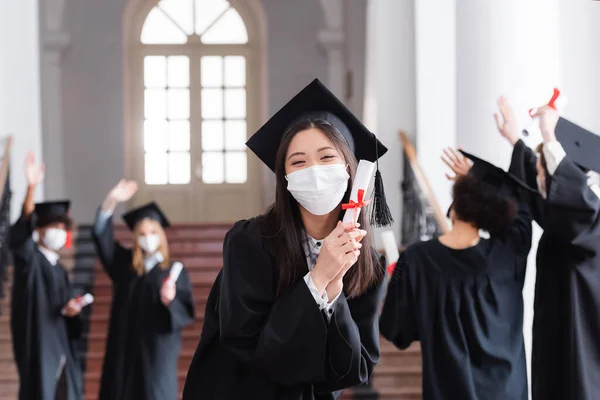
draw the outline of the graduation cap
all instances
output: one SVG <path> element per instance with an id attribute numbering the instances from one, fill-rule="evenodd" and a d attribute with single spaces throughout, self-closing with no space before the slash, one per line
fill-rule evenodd
<path id="1" fill-rule="evenodd" d="M 52 219 L 68 217 L 69 210 L 70 206 L 70 201 L 66 200 L 62 201 L 56 201 L 37 203 L 36 202 L 34 212 L 38 218 L 48 219 Z"/>
<path id="2" fill-rule="evenodd" d="M 285 134 L 292 125 L 303 120 L 323 120 L 328 122 L 342 134 L 356 158 L 375 162 L 386 153 L 387 149 L 342 102 L 317 79 L 315 79 L 296 95 L 275 114 L 245 143 L 271 170 L 275 171 L 276 156 L 278 149 Z M 386 202 L 381 175 L 377 167 L 374 189 L 374 213 L 371 219 L 372 224 L 379 226 L 390 225 L 393 221 L 392 217 Z"/>
<path id="3" fill-rule="evenodd" d="M 522 181 L 513 175 L 494 165 L 484 160 L 462 150 L 459 150 L 462 154 L 474 163 L 469 172 L 469 174 L 486 184 L 501 196 L 513 196 L 517 190 L 522 189 L 529 191 L 533 193 L 538 193 L 537 189 L 532 188 Z"/>
<path id="4" fill-rule="evenodd" d="M 69 216 L 70 201 L 66 200 L 60 201 L 52 201 L 39 203 L 35 204 L 34 212 L 36 217 L 36 221 L 35 223 L 36 227 L 42 227 L 57 222 L 62 222 L 69 226 L 71 225 L 71 220 Z"/>
<path id="5" fill-rule="evenodd" d="M 152 219 L 160 223 L 163 228 L 167 228 L 170 227 L 170 223 L 164 214 L 159 207 L 154 201 L 145 205 L 130 211 L 122 215 L 123 220 L 125 221 L 129 229 L 133 231 L 137 223 L 142 220 L 146 218 Z"/>
<path id="6" fill-rule="evenodd" d="M 469 174 L 485 184 L 490 189 L 500 196 L 509 197 L 514 197 L 518 190 L 525 190 L 534 193 L 538 193 L 537 189 L 532 188 L 522 181 L 513 175 L 494 165 L 482 159 L 462 150 L 459 150 L 461 154 L 470 159 L 473 163 L 471 168 Z M 452 203 L 447 213 L 448 218 L 450 214 Z"/>
<path id="7" fill-rule="evenodd" d="M 584 169 L 600 172 L 600 157 L 597 155 L 600 154 L 600 136 L 579 126 L 568 120 L 560 117 L 555 129 L 556 137 L 561 144 L 569 158 L 579 166 Z"/>

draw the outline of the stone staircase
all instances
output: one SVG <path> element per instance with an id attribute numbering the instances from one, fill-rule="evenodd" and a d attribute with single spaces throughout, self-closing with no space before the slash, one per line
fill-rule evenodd
<path id="1" fill-rule="evenodd" d="M 13 400 L 17 399 L 19 386 L 19 382 L 17 370 L 14 361 L 12 347 L 12 337 L 10 329 L 10 291 L 12 280 L 12 266 L 6 273 L 7 282 L 0 282 L 0 284 L 4 285 L 5 295 L 0 302 L 0 393 L 0 400 Z"/>

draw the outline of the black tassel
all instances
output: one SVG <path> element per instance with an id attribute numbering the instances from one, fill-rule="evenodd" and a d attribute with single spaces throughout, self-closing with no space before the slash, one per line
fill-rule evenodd
<path id="1" fill-rule="evenodd" d="M 394 221 L 387 203 L 382 178 L 378 168 L 375 174 L 373 202 L 370 221 L 371 225 L 378 227 L 391 226 Z"/>

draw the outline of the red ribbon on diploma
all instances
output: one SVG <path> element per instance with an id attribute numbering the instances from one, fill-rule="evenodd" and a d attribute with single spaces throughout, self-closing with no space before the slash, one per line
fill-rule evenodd
<path id="1" fill-rule="evenodd" d="M 358 211 L 369 203 L 369 201 L 364 201 L 364 198 L 365 190 L 361 189 L 359 189 L 357 193 L 358 200 L 356 203 L 354 200 L 350 199 L 349 203 L 343 204 L 342 205 L 342 210 L 354 209 L 354 226 L 356 226 L 357 222 L 358 215 Z"/>
<path id="2" fill-rule="evenodd" d="M 397 263 L 395 261 L 387 266 L 387 271 L 389 275 L 392 275 L 396 266 Z"/>
<path id="3" fill-rule="evenodd" d="M 555 110 L 557 110 L 557 108 L 555 104 L 556 101 L 560 95 L 560 91 L 558 88 L 554 88 L 553 96 L 547 104 L 547 106 Z M 537 112 L 538 108 L 533 108 L 529 110 L 530 117 L 534 117 L 532 116 Z"/>

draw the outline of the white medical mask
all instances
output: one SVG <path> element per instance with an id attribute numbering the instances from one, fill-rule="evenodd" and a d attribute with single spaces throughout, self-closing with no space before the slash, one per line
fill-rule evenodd
<path id="1" fill-rule="evenodd" d="M 54 228 L 47 228 L 44 235 L 41 240 L 43 245 L 47 248 L 53 251 L 57 251 L 64 247 L 66 243 L 67 237 L 67 233 L 64 229 Z"/>
<path id="2" fill-rule="evenodd" d="M 148 235 L 143 235 L 138 238 L 138 245 L 146 252 L 151 254 L 155 252 L 159 248 L 160 244 L 160 238 L 158 234 L 150 234 Z"/>
<path id="3" fill-rule="evenodd" d="M 341 164 L 335 164 L 333 165 L 321 165 L 313 166 L 297 171 L 291 173 L 287 175 L 288 184 L 287 188 L 297 202 L 313 215 L 325 215 L 329 213 L 339 205 L 347 191 L 349 176 L 345 165 Z"/>

